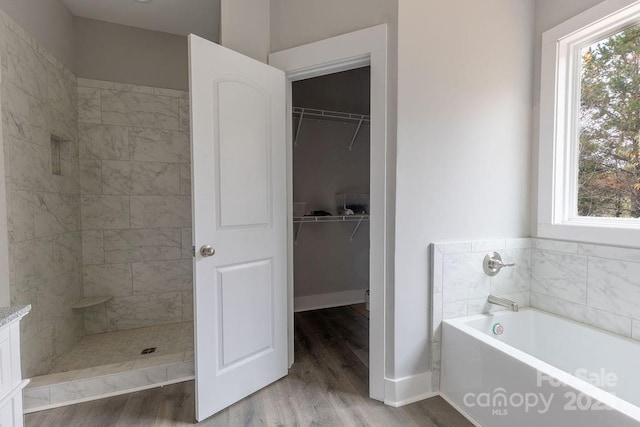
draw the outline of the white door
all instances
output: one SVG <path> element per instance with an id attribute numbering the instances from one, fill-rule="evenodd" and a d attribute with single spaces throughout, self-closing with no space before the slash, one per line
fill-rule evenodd
<path id="1" fill-rule="evenodd" d="M 196 392 L 196 419 L 202 420 L 286 375 L 287 371 L 286 198 L 285 103 L 285 77 L 282 71 L 190 34 L 189 38 L 194 236 L 195 254 L 194 269 Z"/>

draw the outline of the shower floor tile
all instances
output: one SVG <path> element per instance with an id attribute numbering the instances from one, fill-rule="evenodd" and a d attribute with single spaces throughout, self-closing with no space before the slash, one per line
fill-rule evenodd
<path id="1" fill-rule="evenodd" d="M 192 352 L 194 348 L 193 335 L 193 322 L 178 323 L 91 335 L 85 336 L 76 346 L 54 363 L 48 374 L 60 373 L 69 371 L 130 362 L 134 362 L 137 367 L 155 365 L 171 358 L 179 353 Z M 156 349 L 153 353 L 142 355 L 142 350 L 155 347 Z"/>

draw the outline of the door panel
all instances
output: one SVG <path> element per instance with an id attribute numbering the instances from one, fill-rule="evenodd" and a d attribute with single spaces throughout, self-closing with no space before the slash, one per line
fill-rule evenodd
<path id="1" fill-rule="evenodd" d="M 194 288 L 196 359 L 196 418 L 202 420 L 286 375 L 287 371 L 286 194 L 285 107 L 285 78 L 281 71 L 190 34 L 189 38 L 193 196 L 193 229 L 196 252 L 194 263 Z M 210 245 L 216 250 L 212 256 L 205 256 L 198 251 L 204 245 Z"/>
<path id="2" fill-rule="evenodd" d="M 247 84 L 240 82 L 222 82 L 218 84 L 219 120 L 219 154 L 218 159 L 220 174 L 220 211 L 221 227 L 256 225 L 266 225 L 270 223 L 269 212 L 271 211 L 269 202 L 270 170 L 269 154 L 271 150 L 271 139 L 269 122 L 271 114 L 268 95 Z"/>
<path id="3" fill-rule="evenodd" d="M 222 343 L 220 347 L 223 352 L 221 359 L 223 363 L 222 368 L 226 369 L 235 364 L 241 363 L 265 352 L 273 350 L 273 312 L 272 289 L 271 260 L 218 269 L 221 294 L 220 298 L 221 328 Z M 243 311 L 237 311 L 229 308 L 243 306 Z"/>

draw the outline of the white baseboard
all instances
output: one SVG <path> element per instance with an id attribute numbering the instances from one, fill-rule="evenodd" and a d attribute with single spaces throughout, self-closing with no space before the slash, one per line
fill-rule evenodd
<path id="1" fill-rule="evenodd" d="M 431 390 L 431 371 L 398 379 L 385 378 L 385 398 L 384 403 L 390 406 L 399 407 L 422 400 L 437 396 L 439 392 Z"/>
<path id="2" fill-rule="evenodd" d="M 350 305 L 365 302 L 365 295 L 366 289 L 359 290 L 355 290 L 299 297 L 294 298 L 294 311 L 299 312 Z"/>

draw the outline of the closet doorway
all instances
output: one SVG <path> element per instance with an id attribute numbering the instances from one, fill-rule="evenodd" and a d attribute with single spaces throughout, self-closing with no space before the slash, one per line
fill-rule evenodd
<path id="1" fill-rule="evenodd" d="M 369 275 L 370 223 L 370 66 L 297 81 L 292 83 L 293 163 L 293 218 L 294 240 L 293 250 L 295 331 L 296 349 L 305 347 L 342 360 L 346 367 L 343 376 L 357 378 L 368 377 L 369 345 Z"/>
<path id="2" fill-rule="evenodd" d="M 395 400 L 395 384 L 385 380 L 385 358 L 394 340 L 392 324 L 387 322 L 386 314 L 391 308 L 386 297 L 389 267 L 394 261 L 388 246 L 392 244 L 390 217 L 392 210 L 388 202 L 391 193 L 388 172 L 391 160 L 388 156 L 388 132 L 387 25 L 383 24 L 376 26 L 270 54 L 268 59 L 271 65 L 284 71 L 286 76 L 288 120 L 287 127 L 287 191 L 290 210 L 288 214 L 288 229 L 289 361 L 290 367 L 294 362 L 294 333 L 295 329 L 294 308 L 294 260 L 296 235 L 300 246 L 311 227 L 338 227 L 350 230 L 341 238 L 348 242 L 354 232 L 353 239 L 361 238 L 368 225 L 369 263 L 368 279 L 370 291 L 368 373 L 369 397 L 392 404 Z M 294 222 L 293 208 L 294 204 L 294 137 L 299 130 L 301 139 L 297 142 L 301 145 L 307 119 L 302 120 L 302 128 L 298 129 L 300 109 L 294 115 L 293 86 L 298 82 L 324 76 L 330 80 L 330 75 L 363 68 L 370 68 L 369 183 L 369 205 L 368 224 L 363 219 L 356 231 L 357 222 L 343 221 L 338 224 L 304 224 L 301 231 Z M 344 141 L 343 148 L 347 153 L 356 129 L 352 126 L 351 138 Z M 332 194 L 334 211 L 337 215 L 336 194 Z M 303 210 L 327 210 L 307 205 Z M 352 151 L 361 137 L 356 135 Z M 308 303 L 308 299 L 299 300 L 297 304 Z M 334 250 L 333 246 L 326 250 Z"/>

